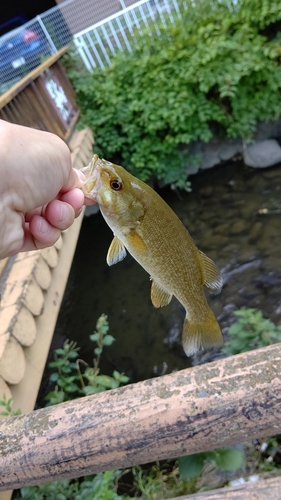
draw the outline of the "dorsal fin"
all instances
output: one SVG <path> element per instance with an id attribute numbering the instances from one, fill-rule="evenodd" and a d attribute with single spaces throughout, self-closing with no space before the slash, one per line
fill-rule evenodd
<path id="1" fill-rule="evenodd" d="M 218 294 L 221 290 L 223 283 L 222 277 L 220 271 L 211 259 L 207 257 L 204 253 L 199 250 L 199 254 L 200 258 L 202 274 L 203 278 L 203 284 L 209 293 Z"/>

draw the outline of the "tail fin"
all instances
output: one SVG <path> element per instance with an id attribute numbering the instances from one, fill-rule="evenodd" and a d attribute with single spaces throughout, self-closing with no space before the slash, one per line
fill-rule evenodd
<path id="1" fill-rule="evenodd" d="M 185 352 L 187 356 L 191 356 L 201 349 L 209 349 L 213 347 L 218 347 L 222 346 L 223 342 L 223 338 L 221 330 L 219 325 L 213 313 L 211 313 L 204 322 L 200 323 L 189 321 L 185 318 L 183 329 L 182 338 L 183 347 Z"/>

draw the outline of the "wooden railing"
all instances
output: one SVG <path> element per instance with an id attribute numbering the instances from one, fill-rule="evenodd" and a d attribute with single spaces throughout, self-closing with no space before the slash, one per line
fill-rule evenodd
<path id="1" fill-rule="evenodd" d="M 0 422 L 0 490 L 38 484 L 47 481 L 65 478 L 73 478 L 102 471 L 121 468 L 171 457 L 176 457 L 204 451 L 259 437 L 274 435 L 281 432 L 281 343 L 261 349 L 242 354 L 110 391 L 45 408 Z"/>
<path id="2" fill-rule="evenodd" d="M 63 48 L 27 75 L 9 90 L 0 96 L 0 118 L 15 123 L 55 133 L 66 141 L 70 135 L 79 116 L 79 110 L 76 103 L 74 91 L 59 61 L 63 54 L 66 52 L 67 48 Z"/>

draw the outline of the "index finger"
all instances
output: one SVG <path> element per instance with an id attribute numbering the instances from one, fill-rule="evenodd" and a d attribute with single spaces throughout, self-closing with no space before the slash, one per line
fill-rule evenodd
<path id="1" fill-rule="evenodd" d="M 61 187 L 60 193 L 65 193 L 75 188 L 79 188 L 81 189 L 83 182 L 85 178 L 84 174 L 79 170 L 72 168 L 70 172 L 69 178 L 62 188 Z"/>

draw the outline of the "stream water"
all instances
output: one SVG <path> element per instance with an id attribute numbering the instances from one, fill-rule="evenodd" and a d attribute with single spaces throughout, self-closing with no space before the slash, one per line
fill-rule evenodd
<path id="1" fill-rule="evenodd" d="M 262 310 L 264 315 L 280 325 L 281 319 L 281 269 L 280 265 L 281 231 L 281 166 L 262 170 L 251 169 L 240 163 L 233 163 L 206 171 L 191 177 L 193 193 L 177 193 L 169 189 L 161 191 L 161 195 L 179 216 L 189 231 L 198 247 L 214 260 L 223 273 L 224 285 L 219 296 L 208 296 L 208 300 L 220 323 L 225 336 L 234 318 L 232 312 L 242 307 L 254 307 Z M 148 274 L 129 256 L 122 262 L 108 268 L 105 258 L 113 235 L 99 213 L 84 218 L 74 259 L 56 328 L 53 347 L 66 338 L 74 340 L 81 346 L 80 357 L 91 363 L 93 356 L 93 344 L 87 339 L 93 331 L 98 317 L 103 313 L 107 314 L 110 326 L 110 333 L 117 339 L 112 346 L 106 348 L 101 371 L 111 374 L 114 369 L 125 372 L 133 382 L 191 366 L 191 360 L 186 357 L 181 346 L 181 332 L 184 315 L 184 309 L 174 298 L 169 306 L 159 309 L 153 307 L 150 300 L 150 282 Z M 192 363 L 201 363 L 222 357 L 220 350 L 212 350 L 192 358 Z"/>

